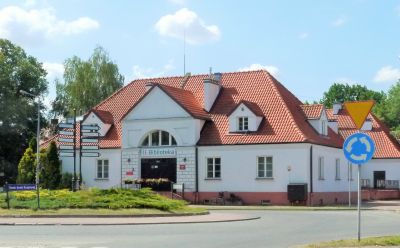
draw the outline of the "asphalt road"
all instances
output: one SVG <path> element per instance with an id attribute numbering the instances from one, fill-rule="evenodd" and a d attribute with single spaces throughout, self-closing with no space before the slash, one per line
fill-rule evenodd
<path id="1" fill-rule="evenodd" d="M 319 241 L 348 238 L 356 238 L 356 232 L 357 216 L 355 211 L 224 211 L 261 216 L 261 219 L 248 221 L 221 223 L 197 224 L 181 224 L 118 226 L 0 226 L 0 247 L 66 247 L 70 248 L 77 247 L 81 248 L 94 247 L 120 248 L 129 247 L 160 247 L 164 248 L 173 247 L 185 248 L 190 247 L 232 247 L 244 247 L 248 248 L 263 247 L 289 247 L 301 244 Z M 364 211 L 362 215 L 362 236 L 372 236 L 379 235 L 400 234 L 400 212 L 382 211 Z"/>

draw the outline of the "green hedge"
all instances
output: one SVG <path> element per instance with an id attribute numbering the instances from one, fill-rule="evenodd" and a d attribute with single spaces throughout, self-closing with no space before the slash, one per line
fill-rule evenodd
<path id="1" fill-rule="evenodd" d="M 111 189 L 103 190 L 92 188 L 92 189 L 73 192 L 66 190 L 41 190 L 40 193 L 41 209 L 48 209 L 71 208 L 106 208 L 111 209 L 134 208 L 151 208 L 166 211 L 171 211 L 186 207 L 186 202 L 179 200 L 172 200 L 152 192 L 151 189 L 145 188 L 139 190 L 121 189 Z M 10 193 L 11 197 L 10 204 L 12 208 L 28 208 L 33 209 L 37 208 L 36 191 L 20 191 Z M 5 208 L 6 204 L 4 195 L 2 195 L 0 199 L 0 207 Z"/>

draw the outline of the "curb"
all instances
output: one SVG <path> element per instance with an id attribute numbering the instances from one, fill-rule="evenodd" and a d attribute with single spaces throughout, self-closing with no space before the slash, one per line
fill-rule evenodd
<path id="1" fill-rule="evenodd" d="M 184 213 L 178 214 L 180 213 L 166 214 L 145 214 L 139 215 L 141 214 L 135 215 L 0 215 L 0 219 L 3 218 L 127 218 L 131 218 L 162 217 L 176 217 L 193 216 L 206 215 L 210 214 L 208 210 L 206 212 L 200 213 Z"/>
<path id="2" fill-rule="evenodd" d="M 245 221 L 256 220 L 262 218 L 260 217 L 250 217 L 246 218 L 239 219 L 217 220 L 200 221 L 178 222 L 171 221 L 167 222 L 162 222 L 144 223 L 146 222 L 139 223 L 141 222 L 133 223 L 135 222 L 129 223 L 0 223 L 0 226 L 106 226 L 127 225 L 150 225 L 171 224 L 192 224 L 213 223 L 224 223 Z"/>

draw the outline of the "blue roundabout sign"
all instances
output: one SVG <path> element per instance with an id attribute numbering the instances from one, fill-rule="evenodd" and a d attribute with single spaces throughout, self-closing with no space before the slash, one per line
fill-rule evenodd
<path id="1" fill-rule="evenodd" d="M 362 164 L 367 162 L 371 159 L 372 159 L 375 149 L 375 145 L 371 137 L 363 133 L 355 133 L 347 138 L 344 143 L 343 145 L 343 149 L 345 157 L 352 163 L 357 164 Z"/>

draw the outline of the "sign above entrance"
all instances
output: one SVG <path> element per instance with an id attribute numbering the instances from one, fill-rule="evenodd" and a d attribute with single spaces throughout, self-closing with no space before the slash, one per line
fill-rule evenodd
<path id="1" fill-rule="evenodd" d="M 141 157 L 157 158 L 172 157 L 176 157 L 176 149 L 174 148 L 142 148 L 141 151 Z"/>
<path id="2" fill-rule="evenodd" d="M 375 103 L 375 101 L 371 100 L 367 101 L 346 102 L 344 104 L 345 108 L 351 117 L 353 121 L 357 128 L 357 129 L 361 129 L 367 117 Z"/>

